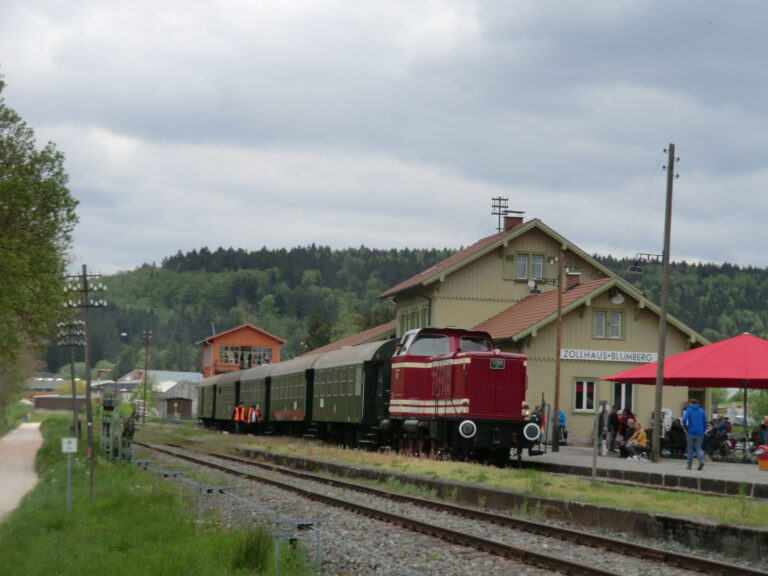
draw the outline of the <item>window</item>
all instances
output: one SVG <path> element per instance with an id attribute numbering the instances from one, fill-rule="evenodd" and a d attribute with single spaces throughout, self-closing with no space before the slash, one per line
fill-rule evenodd
<path id="1" fill-rule="evenodd" d="M 623 322 L 623 313 L 615 311 L 608 312 L 604 311 L 595 311 L 593 318 L 593 338 L 604 339 L 619 339 L 623 338 L 622 326 Z"/>
<path id="2" fill-rule="evenodd" d="M 505 255 L 502 266 L 502 277 L 506 280 L 517 280 L 540 279 L 544 278 L 544 256 L 540 254 L 523 254 L 519 253 L 515 255 Z"/>
<path id="3" fill-rule="evenodd" d="M 478 337 L 469 337 L 463 336 L 460 341 L 460 348 L 462 352 L 483 351 L 488 351 L 492 349 L 490 342 L 487 339 Z"/>
<path id="4" fill-rule="evenodd" d="M 594 411 L 596 383 L 594 380 L 576 380 L 575 385 L 575 404 L 574 409 L 577 411 Z"/>
<path id="5" fill-rule="evenodd" d="M 272 355 L 272 348 L 266 347 L 232 346 L 223 345 L 219 347 L 219 362 L 239 365 L 242 368 L 246 368 L 264 363 L 270 362 Z"/>
<path id="6" fill-rule="evenodd" d="M 425 356 L 432 356 L 442 354 L 447 354 L 449 351 L 449 341 L 446 336 L 438 335 L 426 335 L 418 338 L 411 347 L 410 352 L 412 355 Z"/>
<path id="7" fill-rule="evenodd" d="M 531 279 L 540 279 L 544 277 L 543 272 L 543 256 L 539 255 L 531 255 Z"/>
<path id="8" fill-rule="evenodd" d="M 622 337 L 622 314 L 619 312 L 610 312 L 608 316 L 609 316 L 609 329 L 608 333 L 610 338 L 614 339 L 618 339 Z"/>
<path id="9" fill-rule="evenodd" d="M 523 280 L 528 278 L 528 254 L 518 254 L 516 261 L 516 279 Z"/>

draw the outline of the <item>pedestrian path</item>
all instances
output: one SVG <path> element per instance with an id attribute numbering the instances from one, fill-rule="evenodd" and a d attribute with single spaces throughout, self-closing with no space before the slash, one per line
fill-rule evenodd
<path id="1" fill-rule="evenodd" d="M 667 486 L 674 486 L 726 493 L 738 493 L 739 486 L 746 485 L 748 495 L 763 497 L 768 494 L 768 471 L 760 470 L 754 463 L 707 462 L 701 471 L 697 470 L 698 461 L 694 460 L 693 470 L 688 470 L 686 459 L 662 458 L 655 464 L 648 459 L 634 460 L 623 459 L 611 453 L 605 456 L 596 455 L 593 448 L 567 446 L 560 446 L 558 452 L 552 452 L 549 446 L 547 453 L 537 456 L 525 456 L 524 461 L 536 467 L 541 467 L 554 472 L 564 472 L 589 475 L 594 467 L 599 477 L 615 478 Z"/>
<path id="2" fill-rule="evenodd" d="M 0 502 L 0 522 L 17 507 L 26 493 L 33 489 L 38 480 L 35 468 L 35 461 L 37 452 L 42 444 L 42 437 L 39 423 L 25 423 L 0 439 Z"/>

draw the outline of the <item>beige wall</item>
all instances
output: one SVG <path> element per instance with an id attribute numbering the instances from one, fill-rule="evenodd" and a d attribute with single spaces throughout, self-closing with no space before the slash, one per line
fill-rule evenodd
<path id="1" fill-rule="evenodd" d="M 636 303 L 627 297 L 622 305 L 614 305 L 605 293 L 594 300 L 590 306 L 584 306 L 564 316 L 561 348 L 566 349 L 656 353 L 658 346 L 658 317 L 647 310 L 634 311 Z M 596 413 L 578 410 L 575 406 L 575 388 L 577 380 L 593 380 L 597 382 L 596 407 L 602 401 L 613 404 L 614 383 L 598 379 L 637 366 L 637 363 L 602 361 L 564 360 L 560 362 L 560 389 L 559 406 L 566 416 L 570 442 L 577 444 L 590 443 Z M 508 350 L 522 352 L 528 356 L 528 391 L 526 398 L 531 407 L 540 404 L 543 392 L 545 402 L 554 406 L 556 364 L 554 351 L 556 346 L 556 323 L 543 328 L 535 338 L 530 338 L 521 346 L 503 347 Z M 624 338 L 619 340 L 592 338 L 593 314 L 594 310 L 622 310 L 624 320 Z M 645 426 L 649 425 L 654 404 L 654 386 L 636 385 L 633 389 L 633 405 L 635 413 Z M 681 408 L 688 395 L 688 388 L 663 387 L 662 408 L 670 408 L 676 416 L 681 414 Z M 666 355 L 675 354 L 689 349 L 688 337 L 673 327 L 667 326 Z"/>

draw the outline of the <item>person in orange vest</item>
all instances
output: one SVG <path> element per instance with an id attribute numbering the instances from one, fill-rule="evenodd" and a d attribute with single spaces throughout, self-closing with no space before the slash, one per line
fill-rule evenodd
<path id="1" fill-rule="evenodd" d="M 260 412 L 257 407 L 253 405 L 249 408 L 247 416 L 248 427 L 249 433 L 255 434 L 257 431 L 257 426 L 260 422 Z"/>
<path id="2" fill-rule="evenodd" d="M 245 432 L 246 416 L 246 411 L 244 406 L 242 402 L 238 402 L 234 409 L 233 413 L 234 431 L 235 434 L 240 434 Z"/>

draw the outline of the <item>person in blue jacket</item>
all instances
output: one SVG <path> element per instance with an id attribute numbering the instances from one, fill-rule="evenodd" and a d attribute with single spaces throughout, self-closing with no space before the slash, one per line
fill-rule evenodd
<path id="1" fill-rule="evenodd" d="M 567 445 L 566 417 L 563 411 L 558 411 L 558 423 L 557 427 L 558 435 L 557 433 L 559 445 Z"/>
<path id="2" fill-rule="evenodd" d="M 687 436 L 687 468 L 691 469 L 694 450 L 699 461 L 698 470 L 702 470 L 704 463 L 704 457 L 702 449 L 702 445 L 707 423 L 707 418 L 706 414 L 699 404 L 697 399 L 691 398 L 688 406 L 683 415 L 682 424 Z"/>

